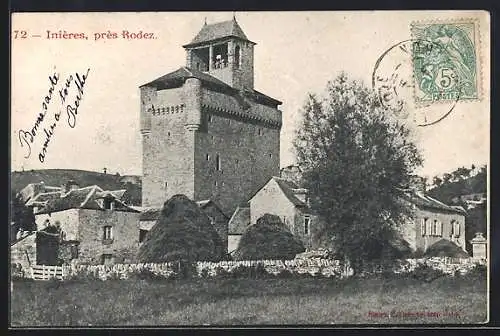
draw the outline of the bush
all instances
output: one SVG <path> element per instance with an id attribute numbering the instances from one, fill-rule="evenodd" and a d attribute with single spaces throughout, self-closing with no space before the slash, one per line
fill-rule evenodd
<path id="1" fill-rule="evenodd" d="M 416 279 L 427 282 L 431 282 L 440 277 L 446 276 L 445 275 L 445 274 L 442 270 L 434 268 L 425 264 L 421 264 L 416 267 L 413 271 L 409 273 L 410 276 Z"/>
<path id="2" fill-rule="evenodd" d="M 487 266 L 485 265 L 480 264 L 476 264 L 471 270 L 464 275 L 463 276 L 468 278 L 485 280 L 486 279 L 488 275 Z"/>
<path id="3" fill-rule="evenodd" d="M 130 274 L 130 278 L 132 279 L 147 280 L 155 281 L 167 279 L 166 278 L 165 276 L 154 272 L 148 269 L 144 269 L 139 271 L 135 271 Z"/>

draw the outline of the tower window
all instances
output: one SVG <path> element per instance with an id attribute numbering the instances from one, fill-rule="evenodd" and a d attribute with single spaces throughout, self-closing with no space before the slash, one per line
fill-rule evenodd
<path id="1" fill-rule="evenodd" d="M 269 153 L 269 157 L 272 158 L 273 157 L 272 153 Z"/>
<path id="2" fill-rule="evenodd" d="M 227 43 L 223 43 L 225 44 L 221 44 L 213 46 L 213 57 L 212 64 L 214 69 L 221 69 L 227 67 L 228 63 L 228 54 Z"/>
<path id="3" fill-rule="evenodd" d="M 206 154 L 206 160 L 209 161 L 210 159 L 210 155 L 208 154 Z"/>
<path id="4" fill-rule="evenodd" d="M 262 131 L 259 127 L 258 132 L 259 137 L 261 134 L 262 136 Z"/>
<path id="5" fill-rule="evenodd" d="M 191 57 L 192 59 L 191 63 L 197 70 L 204 71 L 208 71 L 209 69 L 209 49 L 210 48 L 206 47 L 205 48 L 201 48 L 192 50 L 191 53 Z"/>
<path id="6" fill-rule="evenodd" d="M 208 121 L 208 122 L 212 122 L 212 115 L 210 114 L 208 114 L 208 119 L 207 117 Z"/>
<path id="7" fill-rule="evenodd" d="M 235 66 L 236 69 L 239 69 L 241 65 L 240 63 L 241 59 L 240 52 L 240 48 L 241 47 L 237 46 L 235 48 Z"/>
<path id="8" fill-rule="evenodd" d="M 216 157 L 216 170 L 221 171 L 221 159 L 219 154 L 217 154 Z"/>

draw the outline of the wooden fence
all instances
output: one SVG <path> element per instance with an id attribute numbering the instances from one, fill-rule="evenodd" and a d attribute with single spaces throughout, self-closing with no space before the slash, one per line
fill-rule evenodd
<path id="1" fill-rule="evenodd" d="M 47 280 L 54 279 L 63 280 L 64 278 L 64 268 L 61 266 L 35 265 L 31 267 L 31 275 L 33 280 Z"/>

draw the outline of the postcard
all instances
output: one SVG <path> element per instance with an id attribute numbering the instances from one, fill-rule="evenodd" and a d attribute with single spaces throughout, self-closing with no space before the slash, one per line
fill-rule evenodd
<path id="1" fill-rule="evenodd" d="M 481 325 L 489 321 L 489 239 L 490 17 L 487 11 L 266 11 L 260 12 L 145 12 L 13 13 L 11 17 L 10 204 L 10 327 L 207 327 L 284 326 Z"/>

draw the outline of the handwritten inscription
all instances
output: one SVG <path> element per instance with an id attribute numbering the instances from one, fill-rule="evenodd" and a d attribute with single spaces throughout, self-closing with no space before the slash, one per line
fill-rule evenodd
<path id="1" fill-rule="evenodd" d="M 38 154 L 38 160 L 43 163 L 45 160 L 49 146 L 53 138 L 56 129 L 61 119 L 61 115 L 66 111 L 66 120 L 69 127 L 75 128 L 79 108 L 84 95 L 84 88 L 90 71 L 90 67 L 83 73 L 77 73 L 69 75 L 60 85 L 60 73 L 54 72 L 49 78 L 49 87 L 46 96 L 42 99 L 41 106 L 41 112 L 38 113 L 32 127 L 28 129 L 22 129 L 18 131 L 18 136 L 21 147 L 25 148 L 26 152 L 24 158 L 29 158 L 32 153 L 32 147 L 41 134 L 44 136 L 41 141 L 43 141 L 41 148 Z M 49 111 L 55 95 L 59 96 L 59 104 L 56 103 L 54 112 L 51 119 Z"/>

